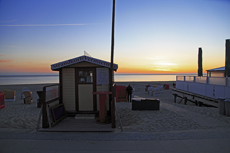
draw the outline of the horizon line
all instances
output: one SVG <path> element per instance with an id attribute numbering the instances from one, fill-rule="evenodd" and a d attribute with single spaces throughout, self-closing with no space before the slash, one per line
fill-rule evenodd
<path id="1" fill-rule="evenodd" d="M 116 75 L 181 75 L 186 74 L 184 75 L 188 74 L 186 75 L 190 74 L 193 74 L 194 75 L 199 73 L 113 73 Z M 0 74 L 0 76 L 48 76 L 46 75 L 55 76 L 59 76 L 59 74 L 55 73 L 51 74 L 53 73 L 47 74 L 41 74 L 43 73 L 39 74 L 34 74 L 30 73 L 32 74 Z M 207 73 L 202 73 L 205 75 L 207 75 Z"/>

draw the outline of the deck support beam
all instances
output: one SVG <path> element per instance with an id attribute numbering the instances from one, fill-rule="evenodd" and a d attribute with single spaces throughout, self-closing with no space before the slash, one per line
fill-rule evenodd
<path id="1" fill-rule="evenodd" d="M 186 106 L 187 102 L 187 97 L 184 97 L 184 103 Z"/>
<path id="2" fill-rule="evenodd" d="M 176 88 L 172 89 L 172 92 L 174 96 L 174 103 L 176 102 L 176 98 L 179 97 L 183 98 L 177 103 L 181 103 L 183 99 L 184 100 L 184 104 L 186 105 L 188 100 L 194 102 L 196 105 L 201 106 L 204 104 L 216 107 L 218 107 L 218 99 L 214 99 L 209 97 L 204 96 L 189 92 L 183 91 L 184 90 L 174 89 Z"/>
<path id="3" fill-rule="evenodd" d="M 176 103 L 177 94 L 173 94 L 174 96 L 174 103 Z"/>

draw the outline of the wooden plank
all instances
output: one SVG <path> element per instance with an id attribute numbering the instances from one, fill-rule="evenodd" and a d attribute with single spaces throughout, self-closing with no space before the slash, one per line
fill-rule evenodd
<path id="1" fill-rule="evenodd" d="M 46 87 L 43 87 L 43 91 L 42 102 L 42 111 L 43 109 L 42 114 L 42 126 L 43 128 L 47 128 L 49 125 L 48 126 L 48 121 L 46 107 L 45 96 L 46 98 Z"/>
<path id="2" fill-rule="evenodd" d="M 197 101 L 204 102 L 202 103 L 207 104 L 213 106 L 218 107 L 218 103 L 216 101 L 212 101 L 204 99 L 198 97 L 194 97 L 194 100 Z"/>
<path id="3" fill-rule="evenodd" d="M 194 93 L 189 92 L 181 90 L 176 89 L 172 89 L 172 92 L 176 94 L 180 93 L 183 94 L 194 96 L 202 98 L 211 100 L 212 101 L 216 101 L 218 100 L 210 97 L 208 97 Z"/>
<path id="4" fill-rule="evenodd" d="M 46 128 L 47 129 L 42 128 L 37 131 L 44 132 L 49 132 L 53 131 L 58 132 L 93 132 L 111 132 L 115 130 L 114 128 L 111 128 L 111 124 L 98 124 L 95 119 L 76 119 L 73 117 L 67 117 L 60 122 L 51 128 L 52 129 Z"/>
<path id="5" fill-rule="evenodd" d="M 46 107 L 47 115 L 49 126 L 49 128 L 53 127 L 51 125 L 52 123 L 50 118 L 50 114 L 48 113 L 50 113 L 49 106 L 47 103 Z"/>
<path id="6" fill-rule="evenodd" d="M 63 102 L 66 108 L 66 110 L 75 110 L 75 69 L 73 68 L 63 68 L 62 71 L 62 92 L 63 90 L 62 94 Z"/>
<path id="7" fill-rule="evenodd" d="M 62 79 L 62 69 L 60 69 L 59 74 L 59 85 L 60 83 L 59 87 L 59 91 L 60 101 L 59 102 L 60 104 L 63 103 L 63 92 Z"/>
<path id="8" fill-rule="evenodd" d="M 218 107 L 218 100 L 216 99 L 212 99 L 214 98 L 207 97 L 193 93 L 188 92 L 176 89 L 172 89 L 172 91 L 173 95 L 177 95 L 177 97 L 182 97 L 182 98 L 186 97 L 189 100 L 195 102 L 202 102 L 202 103 L 216 107 Z"/>

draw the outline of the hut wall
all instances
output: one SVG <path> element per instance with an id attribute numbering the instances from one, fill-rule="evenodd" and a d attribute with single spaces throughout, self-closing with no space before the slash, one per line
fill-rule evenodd
<path id="1" fill-rule="evenodd" d="M 103 91 L 109 91 L 109 81 L 110 80 L 109 78 L 109 74 L 110 76 L 109 71 L 110 71 L 109 68 L 103 68 L 105 71 L 106 69 L 105 73 L 107 72 L 107 75 L 103 75 L 104 77 L 107 76 L 108 78 L 97 78 L 97 83 L 98 83 L 98 79 L 101 80 L 101 79 L 105 81 L 106 79 L 108 82 L 105 83 L 108 83 L 108 84 L 103 84 Z M 97 84 L 96 90 L 97 92 L 101 92 L 102 90 L 102 85 L 100 84 Z M 107 95 L 106 106 L 107 106 L 107 110 L 109 110 L 109 95 Z M 99 97 L 97 94 L 97 109 L 98 111 L 100 107 L 98 106 L 100 106 L 99 103 Z M 101 75 L 100 73 L 99 75 L 97 71 L 97 77 L 100 77 Z M 103 67 L 97 67 L 100 69 Z"/>
<path id="2" fill-rule="evenodd" d="M 76 108 L 75 103 L 75 69 L 73 68 L 63 68 L 62 71 L 62 85 L 63 91 L 62 96 L 63 94 L 63 102 L 67 111 L 75 111 L 75 106 Z"/>
<path id="3" fill-rule="evenodd" d="M 212 73 L 210 74 L 212 78 L 213 77 L 224 77 L 224 72 L 216 72 L 214 71 L 209 73 Z M 209 77 L 210 77 L 210 76 L 209 75 Z"/>

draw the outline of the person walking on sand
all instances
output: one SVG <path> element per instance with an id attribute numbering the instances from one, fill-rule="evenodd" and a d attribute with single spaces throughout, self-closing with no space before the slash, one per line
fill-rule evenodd
<path id="1" fill-rule="evenodd" d="M 131 102 L 132 98 L 132 92 L 133 88 L 129 85 L 131 84 L 129 84 L 126 89 L 128 95 L 127 99 L 128 97 L 128 102 Z"/>

